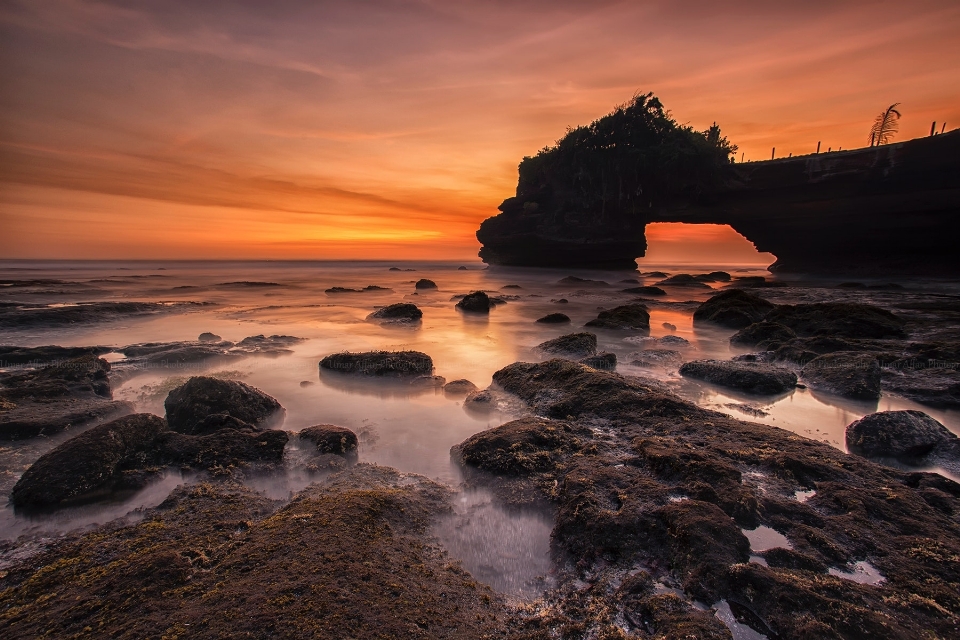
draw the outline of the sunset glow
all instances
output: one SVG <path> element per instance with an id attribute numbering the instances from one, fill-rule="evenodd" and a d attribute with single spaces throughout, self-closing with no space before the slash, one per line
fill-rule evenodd
<path id="1" fill-rule="evenodd" d="M 0 12 L 0 226 L 6 258 L 377 258 L 476 259 L 476 228 L 516 186 L 518 161 L 560 138 L 567 127 L 587 123 L 641 90 L 655 92 L 679 121 L 703 130 L 715 121 L 749 161 L 806 153 L 864 146 L 872 119 L 891 103 L 902 102 L 899 141 L 928 134 L 933 120 L 950 130 L 960 125 L 960 7 L 955 2 L 881 3 L 574 2 L 466 3 L 417 2 L 141 3 L 53 1 L 5 3 Z M 746 242 L 726 230 L 667 225 L 648 231 L 649 258 L 676 259 L 694 243 L 714 243 L 718 263 L 738 259 Z"/>

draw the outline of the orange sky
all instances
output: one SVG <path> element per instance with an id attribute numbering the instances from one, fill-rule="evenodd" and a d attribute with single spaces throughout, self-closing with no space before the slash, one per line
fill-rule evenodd
<path id="1" fill-rule="evenodd" d="M 515 189 L 518 160 L 562 136 L 566 127 L 587 123 L 640 90 L 653 90 L 681 122 L 703 129 L 715 121 L 749 159 L 813 152 L 819 139 L 824 147 L 863 147 L 872 118 L 892 102 L 902 102 L 901 139 L 925 135 L 932 120 L 960 127 L 960 5 L 956 2 L 719 2 L 431 1 L 244 2 L 27 0 L 0 4 L 0 258 L 474 258 L 478 247 L 473 231 Z M 738 257 L 743 249 L 730 234 L 675 225 L 650 231 L 651 255 L 679 258 L 690 244 L 712 239 Z"/>

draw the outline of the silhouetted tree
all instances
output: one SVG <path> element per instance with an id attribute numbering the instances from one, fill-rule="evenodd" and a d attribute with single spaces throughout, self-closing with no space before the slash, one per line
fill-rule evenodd
<path id="1" fill-rule="evenodd" d="M 883 112 L 876 117 L 875 121 L 870 130 L 870 146 L 876 146 L 889 143 L 898 130 L 898 121 L 901 116 L 900 112 L 896 108 L 901 103 L 896 103 L 891 105 Z"/>

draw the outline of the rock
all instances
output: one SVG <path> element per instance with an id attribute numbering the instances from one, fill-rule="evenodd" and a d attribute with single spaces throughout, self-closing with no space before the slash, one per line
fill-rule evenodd
<path id="1" fill-rule="evenodd" d="M 419 280 L 415 284 L 415 289 L 422 290 L 437 289 L 438 287 L 434 281 L 424 278 Z"/>
<path id="2" fill-rule="evenodd" d="M 590 430 L 564 422 L 535 417 L 528 417 L 512 421 L 472 436 L 451 450 L 452 457 L 463 466 L 503 475 L 521 476 L 555 469 L 557 460 L 564 454 L 571 454 L 582 450 L 593 439 Z"/>
<path id="3" fill-rule="evenodd" d="M 313 381 L 307 380 L 302 380 L 304 381 L 300 381 L 299 386 L 302 388 L 306 388 L 311 386 L 315 384 Z"/>
<path id="4" fill-rule="evenodd" d="M 897 338 L 906 338 L 905 321 L 887 310 L 871 305 L 855 303 L 818 303 L 814 304 L 783 305 L 770 312 L 764 319 L 787 326 L 799 336 L 805 337 L 823 335 L 839 338 L 862 339 Z"/>
<path id="5" fill-rule="evenodd" d="M 464 296 L 457 304 L 457 309 L 471 313 L 490 313 L 490 309 L 494 306 L 488 295 L 482 291 L 475 291 Z"/>
<path id="6" fill-rule="evenodd" d="M 837 352 L 820 356 L 804 365 L 801 374 L 804 383 L 811 389 L 853 399 L 876 400 L 881 396 L 881 370 L 875 356 L 853 352 Z"/>
<path id="7" fill-rule="evenodd" d="M 422 319 L 422 311 L 415 305 L 411 303 L 395 303 L 377 310 L 367 316 L 367 320 L 379 320 L 391 322 L 416 322 Z"/>
<path id="8" fill-rule="evenodd" d="M 666 291 L 659 287 L 655 286 L 638 286 L 628 288 L 621 290 L 625 293 L 628 293 L 642 295 L 648 295 L 659 296 L 666 295 Z"/>
<path id="9" fill-rule="evenodd" d="M 469 269 L 465 266 L 460 266 L 459 265 L 458 270 L 464 271 Z"/>
<path id="10" fill-rule="evenodd" d="M 250 432 L 258 431 L 257 427 L 236 417 L 232 416 L 227 412 L 213 414 L 207 415 L 194 426 L 193 431 L 193 435 L 208 435 L 225 429 Z"/>
<path id="11" fill-rule="evenodd" d="M 278 355 L 292 352 L 288 347 L 303 342 L 305 338 L 283 335 L 272 335 L 267 337 L 262 334 L 243 338 L 231 351 L 236 353 L 257 354 Z"/>
<path id="12" fill-rule="evenodd" d="M 865 342 L 827 335 L 811 337 L 800 337 L 789 340 L 774 350 L 774 360 L 788 361 L 803 365 L 809 362 L 818 356 L 841 351 L 874 351 L 875 347 Z"/>
<path id="13" fill-rule="evenodd" d="M 187 382 L 169 393 L 164 403 L 167 419 L 171 430 L 188 435 L 196 434 L 202 422 L 207 416 L 224 413 L 260 428 L 266 428 L 281 423 L 285 414 L 283 408 L 277 400 L 257 389 L 239 381 L 225 380 L 200 376 L 190 378 Z"/>
<path id="14" fill-rule="evenodd" d="M 151 365 L 151 368 L 160 368 L 191 363 L 197 363 L 214 358 L 239 358 L 244 354 L 230 353 L 227 347 L 211 344 L 169 343 L 147 343 L 140 345 L 132 345 L 122 348 L 120 352 L 127 356 L 127 360 L 122 366 L 141 365 Z M 227 343 L 228 347 L 233 343 Z"/>
<path id="15" fill-rule="evenodd" d="M 655 278 L 663 279 L 668 277 L 670 274 L 660 271 L 654 271 L 646 273 L 639 274 L 644 277 Z"/>
<path id="16" fill-rule="evenodd" d="M 567 315 L 560 313 L 552 313 L 547 315 L 536 320 L 537 323 L 557 324 L 560 323 L 569 323 L 571 319 Z"/>
<path id="17" fill-rule="evenodd" d="M 390 271 L 398 271 L 396 272 L 402 271 L 399 267 L 391 267 L 387 270 Z"/>
<path id="18" fill-rule="evenodd" d="M 164 312 L 184 311 L 198 307 L 202 303 L 185 303 L 109 302 L 94 302 L 63 306 L 41 305 L 26 305 L 0 306 L 0 328 L 47 327 L 103 322 Z"/>
<path id="19" fill-rule="evenodd" d="M 619 330 L 632 330 L 649 331 L 649 312 L 645 306 L 638 304 L 630 304 L 616 307 L 610 310 L 601 311 L 597 318 L 586 323 L 588 327 Z"/>
<path id="20" fill-rule="evenodd" d="M 567 304 L 568 302 L 568 300 L 564 298 L 561 298 L 554 301 L 557 303 L 560 304 Z"/>
<path id="21" fill-rule="evenodd" d="M 215 334 L 210 332 L 203 332 L 198 337 L 198 341 L 203 343 L 216 342 L 221 342 L 222 340 L 221 336 Z"/>
<path id="22" fill-rule="evenodd" d="M 489 388 L 468 393 L 463 402 L 463 408 L 469 412 L 481 415 L 486 415 L 495 412 L 515 413 L 520 407 L 518 401 L 508 394 L 494 388 Z"/>
<path id="23" fill-rule="evenodd" d="M 560 355 L 577 358 L 591 356 L 596 353 L 597 343 L 597 338 L 595 334 L 583 332 L 583 333 L 568 334 L 539 344 L 535 349 L 544 353 Z"/>
<path id="24" fill-rule="evenodd" d="M 667 335 L 656 339 L 659 343 L 666 346 L 683 347 L 688 347 L 690 344 L 688 340 L 679 336 Z"/>
<path id="25" fill-rule="evenodd" d="M 846 426 L 846 443 L 851 452 L 867 457 L 879 457 L 894 458 L 908 461 L 922 458 L 938 447 L 957 440 L 957 436 L 952 433 L 939 422 L 925 413 L 915 410 L 903 410 L 899 411 L 886 411 L 870 414 Z"/>
<path id="26" fill-rule="evenodd" d="M 661 326 L 669 331 L 674 332 L 677 330 L 677 326 L 671 323 L 665 322 L 661 324 Z"/>
<path id="27" fill-rule="evenodd" d="M 694 323 L 711 323 L 730 328 L 741 329 L 759 321 L 775 308 L 773 304 L 757 296 L 738 289 L 729 289 L 712 297 L 698 307 L 693 314 Z"/>
<path id="28" fill-rule="evenodd" d="M 678 370 L 682 376 L 693 378 L 717 385 L 727 387 L 754 394 L 776 394 L 784 392 L 796 387 L 797 377 L 793 372 L 775 366 L 758 363 L 711 360 L 699 360 L 685 363 Z"/>
<path id="29" fill-rule="evenodd" d="M 470 381 L 465 379 L 459 379 L 446 383 L 443 387 L 444 393 L 451 395 L 465 395 L 477 391 L 478 387 Z"/>
<path id="30" fill-rule="evenodd" d="M 391 291 L 391 289 L 374 285 L 369 285 L 361 289 L 348 288 L 337 286 L 326 289 L 325 293 L 329 294 L 352 293 L 360 293 L 382 291 Z"/>
<path id="31" fill-rule="evenodd" d="M 34 507 L 55 506 L 66 501 L 74 500 L 111 484 L 124 461 L 137 452 L 149 448 L 160 434 L 168 428 L 164 420 L 151 414 L 133 414 L 92 428 L 68 440 L 39 458 L 23 475 L 14 487 L 10 499 L 17 507 Z"/>
<path id="32" fill-rule="evenodd" d="M 376 377 L 403 377 L 431 375 L 433 371 L 433 363 L 431 358 L 426 354 L 416 351 L 389 352 L 385 351 L 355 353 L 345 352 L 330 355 L 323 358 L 319 364 L 320 369 L 341 374 L 347 374 Z"/>
<path id="33" fill-rule="evenodd" d="M 960 407 L 960 369 L 934 366 L 928 366 L 928 363 L 908 359 L 894 362 L 882 370 L 881 386 L 884 391 L 893 393 L 918 402 L 934 406 L 954 408 Z"/>
<path id="34" fill-rule="evenodd" d="M 601 352 L 595 355 L 580 359 L 578 362 L 585 365 L 596 369 L 605 370 L 615 370 L 617 363 L 617 357 L 614 353 L 608 352 Z"/>
<path id="35" fill-rule="evenodd" d="M 112 419 L 133 411 L 133 406 L 125 402 L 111 401 L 112 394 L 108 374 L 111 364 L 91 353 L 81 357 L 48 365 L 39 369 L 0 373 L 0 440 L 15 440 L 53 434 L 70 428 Z"/>
<path id="36" fill-rule="evenodd" d="M 227 428 L 204 435 L 191 435 L 170 431 L 160 434 L 151 453 L 153 462 L 161 464 L 170 464 L 205 469 L 213 467 L 226 467 L 252 463 L 268 463 L 275 464 L 282 461 L 284 449 L 290 436 L 284 431 L 270 429 L 258 430 L 251 425 L 251 429 L 242 430 Z"/>
<path id="37" fill-rule="evenodd" d="M 509 284 L 502 287 L 501 286 L 501 290 L 506 289 L 521 289 L 523 288 L 519 285 L 513 284 Z"/>
<path id="38" fill-rule="evenodd" d="M 680 286 L 693 288 L 710 289 L 710 287 L 702 282 L 697 278 L 688 274 L 678 274 L 657 282 L 657 285 L 666 286 Z"/>
<path id="39" fill-rule="evenodd" d="M 737 346 L 756 347 L 762 350 L 775 350 L 787 342 L 797 337 L 796 333 L 788 327 L 778 323 L 769 321 L 763 321 L 749 325 L 736 333 L 729 339 L 731 344 Z"/>
<path id="40" fill-rule="evenodd" d="M 317 452 L 324 454 L 332 454 L 343 455 L 356 450 L 359 442 L 356 434 L 348 428 L 327 424 L 322 424 L 305 428 L 299 432 L 298 437 L 315 445 Z"/>

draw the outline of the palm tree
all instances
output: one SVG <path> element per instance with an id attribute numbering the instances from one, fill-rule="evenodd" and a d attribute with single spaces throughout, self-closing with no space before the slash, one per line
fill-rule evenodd
<path id="1" fill-rule="evenodd" d="M 901 116 L 900 112 L 896 108 L 901 103 L 896 103 L 889 106 L 886 110 L 876 117 L 875 121 L 870 130 L 870 146 L 876 146 L 889 143 L 898 130 L 898 121 Z"/>

